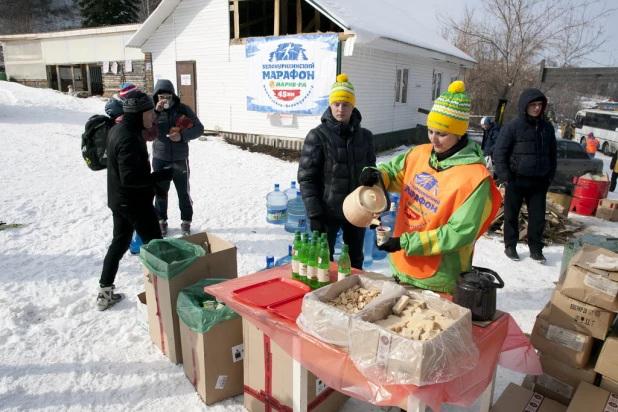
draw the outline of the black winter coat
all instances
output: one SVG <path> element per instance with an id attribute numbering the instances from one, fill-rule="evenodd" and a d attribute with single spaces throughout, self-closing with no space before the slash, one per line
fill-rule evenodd
<path id="1" fill-rule="evenodd" d="M 501 129 L 499 125 L 492 122 L 490 127 L 483 132 L 483 137 L 481 147 L 483 151 L 484 156 L 488 156 L 492 154 L 493 150 Z"/>
<path id="2" fill-rule="evenodd" d="M 110 209 L 114 210 L 120 207 L 126 207 L 130 209 L 137 209 L 147 206 L 151 206 L 154 198 L 154 189 L 155 179 L 152 174 L 146 144 L 142 136 L 143 125 L 142 114 L 125 114 L 120 122 L 111 129 L 108 135 L 107 185 L 108 195 L 108 205 Z"/>
<path id="3" fill-rule="evenodd" d="M 547 103 L 547 99 L 539 89 L 530 88 L 525 90 L 519 98 L 519 117 L 510 121 L 502 128 L 497 141 L 493 149 L 493 160 L 496 173 L 501 182 L 509 182 L 517 179 L 544 178 L 548 184 L 554 179 L 557 165 L 557 152 L 555 130 L 551 123 L 544 119 L 544 113 Z M 543 102 L 543 109 L 538 118 L 532 118 L 526 114 L 526 106 L 531 102 L 541 98 Z"/>
<path id="4" fill-rule="evenodd" d="M 168 80 L 159 80 L 156 85 L 153 97 L 155 105 L 158 101 L 158 95 L 165 92 L 173 95 L 174 104 L 168 109 L 156 113 L 158 125 L 158 131 L 157 138 L 153 143 L 153 157 L 159 159 L 166 161 L 174 161 L 187 159 L 189 155 L 189 147 L 188 142 L 201 136 L 204 131 L 204 127 L 196 115 L 189 106 L 180 103 L 180 99 L 175 93 L 174 85 Z M 180 133 L 182 138 L 177 142 L 171 141 L 168 136 L 170 128 L 175 127 L 177 120 L 183 115 L 187 116 L 193 123 L 193 127 Z"/>
<path id="5" fill-rule="evenodd" d="M 376 158 L 372 133 L 360 126 L 362 118 L 360 113 L 355 107 L 348 126 L 334 119 L 330 107 L 324 113 L 321 119 L 322 124 L 310 131 L 305 139 L 302 149 L 297 178 L 300 185 L 303 200 L 306 206 L 308 218 L 313 219 L 324 217 L 335 219 L 345 219 L 342 206 L 346 196 L 360 186 L 359 178 L 363 168 L 370 166 L 376 167 Z"/>

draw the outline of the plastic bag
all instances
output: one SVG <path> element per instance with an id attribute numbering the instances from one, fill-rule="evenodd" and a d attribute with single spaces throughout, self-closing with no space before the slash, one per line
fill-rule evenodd
<path id="1" fill-rule="evenodd" d="M 450 381 L 474 369 L 478 363 L 479 351 L 472 338 L 472 323 L 470 310 L 444 299 L 409 291 L 407 295 L 416 300 L 424 301 L 429 309 L 439 312 L 454 322 L 440 333 L 426 341 L 408 339 L 373 323 L 378 320 L 385 319 L 391 312 L 393 306 L 390 302 L 381 304 L 374 310 L 352 318 L 350 324 L 350 339 L 349 354 L 350 358 L 360 372 L 371 381 L 382 384 L 411 384 L 420 386 Z"/>
<path id="2" fill-rule="evenodd" d="M 195 284 L 184 289 L 179 293 L 177 303 L 177 312 L 180 319 L 187 327 L 199 333 L 204 333 L 208 331 L 217 324 L 240 317 L 239 315 L 226 305 L 222 305 L 219 309 L 207 309 L 203 307 L 204 302 L 209 301 L 216 302 L 215 297 L 205 292 L 204 288 L 210 286 L 226 281 L 228 279 L 203 279 Z"/>
<path id="3" fill-rule="evenodd" d="M 170 238 L 158 239 L 150 241 L 147 245 L 143 245 L 140 250 L 140 260 L 150 271 L 160 277 L 169 280 L 181 273 L 194 263 L 197 258 L 205 255 L 205 251 L 201 246 L 193 244 L 181 239 Z"/>
<path id="4" fill-rule="evenodd" d="M 349 345 L 349 330 L 350 319 L 354 316 L 372 311 L 381 303 L 386 302 L 394 305 L 398 299 L 406 293 L 405 289 L 394 282 L 386 280 L 376 280 L 360 275 L 355 275 L 309 293 L 304 296 L 302 306 L 302 312 L 297 319 L 297 324 L 303 331 L 316 337 L 321 340 L 334 345 L 345 347 Z M 370 291 L 380 291 L 379 295 L 357 314 L 350 314 L 327 304 L 343 292 L 353 287 L 355 284 Z"/>

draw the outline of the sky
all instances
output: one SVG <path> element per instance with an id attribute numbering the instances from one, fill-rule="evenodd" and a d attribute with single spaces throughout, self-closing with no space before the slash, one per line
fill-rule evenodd
<path id="1" fill-rule="evenodd" d="M 416 17 L 427 26 L 435 28 L 438 33 L 440 33 L 440 26 L 437 17 L 438 14 L 449 14 L 452 18 L 462 14 L 466 5 L 470 8 L 474 8 L 477 13 L 485 13 L 482 7 L 482 0 L 442 0 L 438 2 L 418 1 L 420 6 L 416 10 L 417 12 Z M 610 16 L 614 22 L 618 15 L 618 10 L 607 17 L 607 21 L 601 23 L 605 28 L 605 35 L 608 36 L 608 40 L 602 48 L 589 56 L 587 61 L 582 61 L 580 66 L 585 67 L 618 65 L 618 25 L 610 21 Z M 602 4 L 594 4 L 588 7 L 591 12 L 604 9 Z M 616 0 L 607 0 L 608 8 L 615 2 L 618 7 Z"/>

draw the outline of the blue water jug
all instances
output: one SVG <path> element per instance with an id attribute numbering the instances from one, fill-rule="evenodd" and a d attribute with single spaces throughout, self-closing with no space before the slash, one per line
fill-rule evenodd
<path id="1" fill-rule="evenodd" d="M 298 190 L 299 190 L 296 186 L 296 181 L 291 181 L 291 186 L 283 192 L 287 195 L 288 201 L 289 201 L 297 197 Z"/>
<path id="2" fill-rule="evenodd" d="M 275 263 L 275 267 L 287 264 L 292 262 L 292 255 L 293 245 L 290 244 L 288 247 L 288 255 L 285 256 L 278 259 Z"/>
<path id="3" fill-rule="evenodd" d="M 334 251 L 333 255 L 334 261 L 338 261 L 341 254 L 343 243 L 343 234 L 342 229 L 339 229 L 338 233 L 337 233 L 334 247 Z"/>
<path id="4" fill-rule="evenodd" d="M 297 191 L 297 195 L 292 199 L 288 201 L 287 206 L 287 219 L 285 223 L 285 230 L 291 233 L 295 233 L 296 230 L 305 231 L 306 223 L 306 210 L 304 202 L 300 195 L 300 191 Z"/>
<path id="5" fill-rule="evenodd" d="M 364 243 L 364 247 L 363 252 L 364 254 L 363 269 L 370 267 L 373 263 L 373 256 L 372 256 L 374 240 L 375 235 L 375 231 L 368 228 L 365 230 Z"/>
<path id="6" fill-rule="evenodd" d="M 140 248 L 143 244 L 143 242 L 139 235 L 138 235 L 136 231 L 134 231 L 130 245 L 130 253 L 134 255 L 138 255 L 140 252 Z"/>
<path id="7" fill-rule="evenodd" d="M 267 222 L 273 224 L 285 224 L 287 217 L 287 197 L 284 193 L 279 190 L 279 185 L 275 183 L 274 187 L 274 191 L 268 193 L 266 198 L 267 202 L 266 206 L 267 210 Z"/>
<path id="8" fill-rule="evenodd" d="M 266 258 L 266 269 L 270 269 L 274 267 L 275 265 L 274 255 L 267 255 Z"/>

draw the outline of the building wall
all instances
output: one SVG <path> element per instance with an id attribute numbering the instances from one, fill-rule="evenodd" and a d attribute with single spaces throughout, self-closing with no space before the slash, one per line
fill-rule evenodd
<path id="1" fill-rule="evenodd" d="M 115 33 L 59 38 L 40 39 L 45 64 L 50 65 L 75 63 L 74 64 L 105 61 L 115 61 L 122 62 L 126 60 L 144 60 L 144 55 L 139 49 L 129 48 L 125 48 L 125 44 L 128 42 L 135 32 L 125 32 L 121 33 Z"/>
<path id="2" fill-rule="evenodd" d="M 47 73 L 40 41 L 36 40 L 35 41 L 3 42 L 4 50 L 5 66 L 7 75 L 10 79 L 34 81 L 47 80 Z"/>

